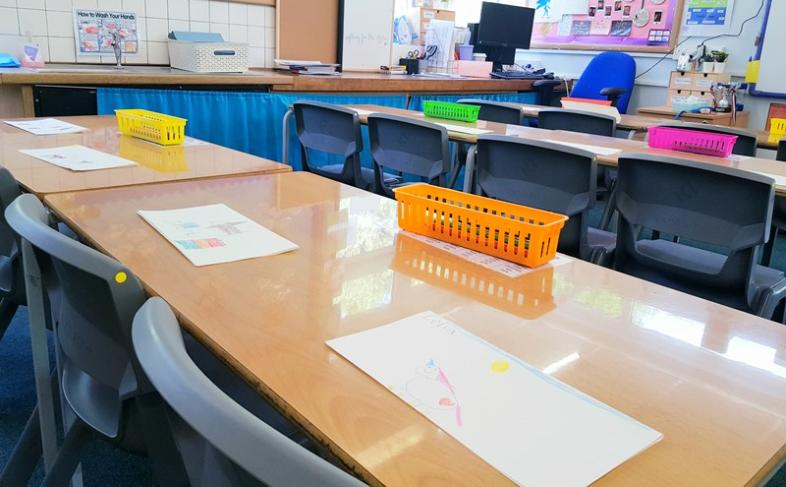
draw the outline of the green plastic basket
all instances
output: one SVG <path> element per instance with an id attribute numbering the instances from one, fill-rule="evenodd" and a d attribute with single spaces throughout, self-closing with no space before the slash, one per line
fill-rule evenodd
<path id="1" fill-rule="evenodd" d="M 447 119 L 473 123 L 477 121 L 480 109 L 480 106 L 430 100 L 424 101 L 424 114 L 428 117 Z"/>

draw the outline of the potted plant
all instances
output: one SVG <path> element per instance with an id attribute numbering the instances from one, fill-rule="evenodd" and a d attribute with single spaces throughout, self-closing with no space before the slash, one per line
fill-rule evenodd
<path id="1" fill-rule="evenodd" d="M 714 58 L 714 73 L 724 73 L 726 68 L 726 61 L 729 55 L 729 53 L 724 50 L 717 51 L 711 51 Z"/>
<path id="2" fill-rule="evenodd" d="M 712 53 L 707 53 L 702 59 L 702 73 L 713 73 L 715 69 L 715 59 Z"/>

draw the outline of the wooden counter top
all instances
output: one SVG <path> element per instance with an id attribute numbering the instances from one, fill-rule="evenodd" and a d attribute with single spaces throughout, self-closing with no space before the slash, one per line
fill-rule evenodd
<path id="1" fill-rule="evenodd" d="M 508 80 L 464 78 L 458 79 L 425 78 L 375 73 L 348 72 L 337 76 L 310 76 L 292 75 L 286 72 L 269 69 L 252 69 L 245 73 L 229 74 L 198 74 L 166 67 L 146 66 L 129 66 L 118 72 L 110 65 L 53 64 L 41 69 L 23 68 L 0 68 L 0 84 L 7 85 L 57 84 L 64 85 L 254 85 L 272 86 L 273 91 L 300 92 L 387 92 L 424 93 L 445 92 L 464 93 L 529 91 L 532 86 L 532 80 Z"/>

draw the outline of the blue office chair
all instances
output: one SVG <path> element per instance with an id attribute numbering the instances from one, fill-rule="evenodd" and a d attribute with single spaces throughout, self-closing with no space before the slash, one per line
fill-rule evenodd
<path id="1" fill-rule="evenodd" d="M 605 52 L 596 56 L 587 67 L 580 78 L 574 85 L 571 95 L 573 97 L 606 100 L 612 101 L 612 105 L 618 108 L 620 113 L 626 113 L 633 88 L 636 72 L 636 62 L 630 55 L 620 52 Z"/>

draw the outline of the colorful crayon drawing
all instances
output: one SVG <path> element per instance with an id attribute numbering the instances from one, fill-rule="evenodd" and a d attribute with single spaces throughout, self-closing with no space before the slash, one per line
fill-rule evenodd
<path id="1" fill-rule="evenodd" d="M 551 0 L 538 0 L 536 6 L 536 10 L 541 9 L 543 10 L 545 15 L 548 16 L 551 6 Z"/>
<path id="2" fill-rule="evenodd" d="M 203 249 L 218 247 L 224 247 L 226 244 L 222 240 L 215 238 L 207 238 L 209 239 L 187 240 L 176 240 L 176 243 L 186 250 Z"/>
<path id="3" fill-rule="evenodd" d="M 429 360 L 425 365 L 417 370 L 415 377 L 408 381 L 405 386 L 407 393 L 422 406 L 433 411 L 442 411 L 453 410 L 457 426 L 462 426 L 461 406 L 456 396 L 456 392 L 448 378 L 447 374 L 436 364 L 434 360 Z"/>

